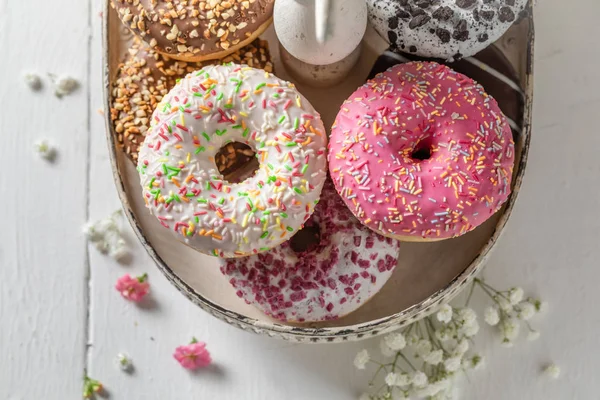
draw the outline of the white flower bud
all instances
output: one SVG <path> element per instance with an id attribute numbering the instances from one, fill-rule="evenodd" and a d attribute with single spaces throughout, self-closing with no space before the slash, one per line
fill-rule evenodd
<path id="1" fill-rule="evenodd" d="M 415 371 L 412 375 L 411 380 L 412 384 L 416 387 L 422 387 L 428 384 L 428 378 L 426 374 L 421 371 Z"/>
<path id="2" fill-rule="evenodd" d="M 452 307 L 450 305 L 446 304 L 442 306 L 441 306 L 439 310 L 436 315 L 436 317 L 439 321 L 443 323 L 447 323 L 451 321 L 453 313 Z"/>
<path id="3" fill-rule="evenodd" d="M 468 340 L 464 339 L 461 339 L 457 344 L 454 350 L 454 354 L 463 356 L 462 355 L 467 352 L 469 348 L 469 344 Z"/>
<path id="4" fill-rule="evenodd" d="M 512 288 L 509 292 L 509 300 L 511 305 L 515 305 L 522 301 L 524 292 L 522 288 L 518 287 L 514 288 Z"/>
<path id="5" fill-rule="evenodd" d="M 526 321 L 532 318 L 535 314 L 535 306 L 529 302 L 525 301 L 518 304 L 518 306 L 520 310 L 517 315 L 518 317 L 519 318 Z"/>
<path id="6" fill-rule="evenodd" d="M 73 78 L 65 75 L 57 77 L 53 77 L 53 81 L 55 86 L 55 95 L 59 98 L 70 94 L 76 90 L 79 86 L 79 82 Z"/>
<path id="7" fill-rule="evenodd" d="M 427 363 L 432 365 L 436 365 L 440 363 L 442 361 L 443 357 L 443 351 L 441 350 L 435 350 L 433 351 L 432 351 L 428 354 L 423 356 L 423 360 Z"/>
<path id="8" fill-rule="evenodd" d="M 383 341 L 389 346 L 389 348 L 395 351 L 398 351 L 404 349 L 406 345 L 406 341 L 402 333 L 398 332 L 394 332 L 384 337 Z"/>
<path id="9" fill-rule="evenodd" d="M 460 356 L 454 356 L 449 358 L 444 361 L 444 365 L 445 369 L 449 372 L 453 372 L 458 370 L 461 366 L 462 357 Z"/>
<path id="10" fill-rule="evenodd" d="M 561 372 L 560 367 L 553 363 L 548 365 L 544 368 L 544 374 L 549 377 L 553 379 L 557 379 L 560 375 Z"/>
<path id="11" fill-rule="evenodd" d="M 365 369 L 367 363 L 369 362 L 370 358 L 368 351 L 366 349 L 362 349 L 364 350 L 359 351 L 356 356 L 354 360 L 354 365 L 356 368 L 361 370 Z"/>
<path id="12" fill-rule="evenodd" d="M 493 306 L 492 306 L 485 308 L 484 315 L 484 319 L 487 324 L 491 326 L 493 326 L 497 325 L 500 319 L 499 313 L 497 308 Z"/>
<path id="13" fill-rule="evenodd" d="M 394 350 L 389 347 L 385 340 L 381 340 L 380 343 L 380 350 L 383 356 L 388 357 L 394 356 L 396 353 Z"/>
<path id="14" fill-rule="evenodd" d="M 23 76 L 25 83 L 29 86 L 31 90 L 35 91 L 39 91 L 42 87 L 42 82 L 41 78 L 38 74 L 34 73 L 25 73 Z"/>

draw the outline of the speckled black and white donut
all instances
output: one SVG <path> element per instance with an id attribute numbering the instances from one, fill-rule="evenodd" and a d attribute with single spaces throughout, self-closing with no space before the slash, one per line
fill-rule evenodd
<path id="1" fill-rule="evenodd" d="M 392 49 L 427 57 L 432 57 L 450 60 L 474 55 L 501 37 L 516 20 L 527 4 L 528 0 L 367 0 L 370 21 L 377 31 L 390 42 Z"/>
<path id="2" fill-rule="evenodd" d="M 321 196 L 314 213 L 306 222 L 304 228 L 288 241 L 264 253 L 242 258 L 233 258 L 222 261 L 221 272 L 228 277 L 238 296 L 274 318 L 284 321 L 309 322 L 335 319 L 348 314 L 361 306 L 380 290 L 390 277 L 396 265 L 400 242 L 377 234 L 360 223 L 345 206 L 330 180 L 326 180 Z"/>

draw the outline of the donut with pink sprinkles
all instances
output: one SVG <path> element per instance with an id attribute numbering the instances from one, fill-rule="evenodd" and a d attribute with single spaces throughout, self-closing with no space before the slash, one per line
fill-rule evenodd
<path id="1" fill-rule="evenodd" d="M 314 213 L 307 221 L 304 227 L 292 239 L 269 251 L 243 258 L 233 258 L 222 261 L 221 272 L 228 277 L 238 296 L 275 319 L 293 322 L 312 322 L 337 319 L 356 310 L 380 290 L 390 277 L 396 265 L 400 242 L 374 233 L 359 222 L 346 207 L 336 192 L 331 181 L 327 179 Z"/>
<path id="2" fill-rule="evenodd" d="M 393 66 L 356 90 L 342 105 L 331 132 L 328 157 L 330 174 L 338 191 L 355 216 L 364 224 L 379 234 L 405 241 L 429 241 L 456 237 L 471 231 L 483 223 L 502 207 L 510 195 L 515 150 L 510 126 L 496 101 L 476 82 L 444 65 L 432 62 L 411 62 Z"/>

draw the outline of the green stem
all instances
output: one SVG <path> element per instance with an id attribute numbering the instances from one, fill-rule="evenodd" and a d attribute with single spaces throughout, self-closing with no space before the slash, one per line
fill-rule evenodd
<path id="1" fill-rule="evenodd" d="M 413 371 L 417 371 L 417 370 L 404 354 L 402 352 L 398 352 L 398 355 L 411 367 Z"/>
<path id="2" fill-rule="evenodd" d="M 465 305 L 464 307 L 468 307 L 469 304 L 472 296 L 474 292 L 475 286 L 478 279 L 479 278 L 474 278 L 476 279 L 472 282 L 470 290 L 466 300 Z"/>

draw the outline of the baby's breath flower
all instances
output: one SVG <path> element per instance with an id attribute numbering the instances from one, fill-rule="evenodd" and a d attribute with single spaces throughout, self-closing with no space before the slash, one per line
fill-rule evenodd
<path id="1" fill-rule="evenodd" d="M 124 258 L 128 253 L 127 245 L 121 234 L 117 217 L 119 216 L 121 211 L 118 210 L 108 217 L 94 222 L 89 222 L 84 225 L 83 230 L 89 241 L 94 244 L 98 251 L 104 254 L 107 254 L 118 261 Z"/>
<path id="2" fill-rule="evenodd" d="M 517 312 L 517 317 L 522 320 L 526 321 L 530 319 L 534 316 L 535 312 L 535 306 L 532 304 L 526 301 L 525 301 L 518 304 L 519 310 L 518 314 Z"/>
<path id="3" fill-rule="evenodd" d="M 389 348 L 395 351 L 398 351 L 404 349 L 406 345 L 406 340 L 403 334 L 399 332 L 394 332 L 384 337 L 383 341 L 386 343 Z"/>
<path id="4" fill-rule="evenodd" d="M 467 339 L 461 339 L 457 344 L 453 352 L 456 355 L 461 355 L 461 356 L 468 351 L 469 347 L 469 343 Z"/>
<path id="5" fill-rule="evenodd" d="M 404 373 L 399 373 L 391 372 L 386 375 L 385 380 L 386 385 L 390 387 L 402 387 L 406 386 L 410 384 L 410 377 L 408 374 Z"/>
<path id="6" fill-rule="evenodd" d="M 380 343 L 380 350 L 383 356 L 388 357 L 394 356 L 396 352 L 389 347 L 385 340 L 381 340 Z"/>
<path id="7" fill-rule="evenodd" d="M 449 358 L 444 361 L 444 366 L 447 371 L 452 372 L 456 371 L 461 367 L 462 357 L 463 356 L 454 356 Z"/>
<path id="8" fill-rule="evenodd" d="M 462 308 L 458 311 L 457 320 L 457 321 L 466 325 L 472 324 L 472 323 L 476 321 L 477 317 L 477 316 L 473 309 L 469 308 Z"/>
<path id="9" fill-rule="evenodd" d="M 397 377 L 398 374 L 394 372 L 391 372 L 387 374 L 384 380 L 386 384 L 387 385 L 391 387 L 395 386 Z"/>
<path id="10" fill-rule="evenodd" d="M 484 319 L 485 321 L 488 325 L 493 326 L 497 325 L 500 320 L 500 318 L 498 310 L 495 306 L 490 306 L 485 309 L 484 314 Z"/>
<path id="11" fill-rule="evenodd" d="M 368 351 L 366 349 L 362 349 L 364 350 L 359 351 L 356 356 L 354 360 L 354 365 L 356 368 L 361 370 L 365 369 L 367 363 L 369 362 L 370 358 Z"/>
<path id="12" fill-rule="evenodd" d="M 118 239 L 116 243 L 113 247 L 109 249 L 109 256 L 113 258 L 118 261 L 121 260 L 126 257 L 129 253 L 125 241 L 122 239 Z"/>
<path id="13" fill-rule="evenodd" d="M 443 323 L 448 323 L 452 320 L 453 311 L 451 306 L 447 304 L 445 304 L 440 308 L 436 315 L 438 321 L 442 322 Z"/>
<path id="14" fill-rule="evenodd" d="M 422 339 L 417 343 L 416 348 L 416 354 L 422 357 L 423 357 L 429 354 L 432 350 L 432 345 L 430 341 L 425 339 Z"/>
<path id="15" fill-rule="evenodd" d="M 516 287 L 509 290 L 509 300 L 511 305 L 516 305 L 522 301 L 524 292 L 523 293 L 523 289 L 519 287 Z"/>
<path id="16" fill-rule="evenodd" d="M 529 298 L 528 301 L 529 302 L 534 305 L 534 306 L 536 313 L 538 313 L 542 314 L 546 312 L 548 307 L 548 303 L 546 302 L 542 302 L 541 300 L 537 299 Z"/>
<path id="17" fill-rule="evenodd" d="M 493 298 L 496 302 L 502 311 L 507 312 L 512 312 L 513 308 L 510 302 L 505 297 L 496 295 Z"/>
<path id="18" fill-rule="evenodd" d="M 468 324 L 465 324 L 461 329 L 461 333 L 465 335 L 467 337 L 472 337 L 476 335 L 479 331 L 480 327 L 476 320 Z"/>
<path id="19" fill-rule="evenodd" d="M 433 396 L 439 393 L 448 389 L 451 384 L 450 380 L 446 379 L 441 379 L 431 383 L 427 386 L 417 391 L 417 395 L 422 397 Z"/>
<path id="20" fill-rule="evenodd" d="M 551 363 L 544 368 L 544 374 L 548 377 L 553 379 L 557 379 L 560 375 L 561 372 L 560 367 L 553 363 Z"/>
<path id="21" fill-rule="evenodd" d="M 533 341 L 537 340 L 540 336 L 540 332 L 536 330 L 530 330 L 528 334 L 527 339 L 529 341 Z"/>
<path id="22" fill-rule="evenodd" d="M 431 352 L 423 356 L 423 360 L 427 363 L 432 365 L 436 365 L 440 363 L 442 361 L 443 357 L 443 351 L 438 349 L 438 350 L 431 351 Z"/>
<path id="23" fill-rule="evenodd" d="M 444 326 L 437 329 L 434 333 L 436 338 L 442 342 L 445 342 L 451 339 L 453 334 L 455 333 L 455 330 L 451 328 L 448 326 Z"/>
<path id="24" fill-rule="evenodd" d="M 31 90 L 35 91 L 39 91 L 42 87 L 42 82 L 41 78 L 38 74 L 30 72 L 23 74 L 23 78 L 26 84 L 28 85 Z"/>
<path id="25" fill-rule="evenodd" d="M 426 374 L 424 372 L 420 371 L 415 371 L 412 375 L 410 380 L 414 386 L 418 388 L 423 387 L 428 384 L 428 378 Z"/>
<path id="26" fill-rule="evenodd" d="M 509 317 L 502 320 L 500 324 L 500 329 L 503 339 L 507 339 L 510 343 L 511 342 L 518 337 L 520 329 L 520 324 L 513 318 Z"/>
<path id="27" fill-rule="evenodd" d="M 465 358 L 463 365 L 464 369 L 471 369 L 475 370 L 483 368 L 485 364 L 485 360 L 482 355 L 476 354 L 466 359 Z"/>
<path id="28" fill-rule="evenodd" d="M 56 75 L 50 74 L 50 78 L 55 86 L 55 94 L 58 98 L 62 98 L 63 96 L 68 95 L 75 91 L 79 86 L 79 82 L 75 79 L 69 76 L 63 75 L 57 77 Z"/>

